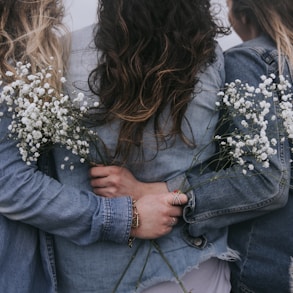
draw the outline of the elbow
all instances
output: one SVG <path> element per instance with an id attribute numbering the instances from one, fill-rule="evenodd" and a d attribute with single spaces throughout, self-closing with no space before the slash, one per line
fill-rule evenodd
<path id="1" fill-rule="evenodd" d="M 290 183 L 290 174 L 291 173 L 286 170 L 279 170 L 279 176 L 273 176 L 269 181 L 268 187 L 266 191 L 267 192 L 269 192 L 270 196 L 268 197 L 268 201 L 264 208 L 265 211 L 270 211 L 284 207 L 287 203 L 289 195 Z"/>

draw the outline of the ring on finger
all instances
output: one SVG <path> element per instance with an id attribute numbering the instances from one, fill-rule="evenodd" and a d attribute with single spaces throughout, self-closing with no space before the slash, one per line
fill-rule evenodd
<path id="1" fill-rule="evenodd" d="M 175 205 L 182 205 L 182 203 L 180 199 L 180 194 L 181 194 L 180 190 L 175 190 L 171 193 L 173 197 L 172 205 L 174 206 Z"/>
<path id="2" fill-rule="evenodd" d="M 175 226 L 177 222 L 177 219 L 175 217 L 171 217 L 171 226 Z"/>

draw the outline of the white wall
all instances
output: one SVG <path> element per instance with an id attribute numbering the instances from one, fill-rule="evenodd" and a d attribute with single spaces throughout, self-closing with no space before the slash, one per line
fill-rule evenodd
<path id="1" fill-rule="evenodd" d="M 93 23 L 96 19 L 97 10 L 97 6 L 98 0 L 62 0 L 65 4 L 66 10 L 67 10 L 65 20 L 70 29 L 75 30 L 83 27 Z"/>
<path id="2" fill-rule="evenodd" d="M 67 9 L 67 14 L 65 20 L 71 29 L 74 30 L 78 29 L 94 22 L 95 22 L 96 18 L 97 6 L 98 0 L 64 0 L 65 5 Z M 238 36 L 234 32 L 230 35 L 217 39 L 224 50 L 232 46 L 241 42 Z M 227 17 L 226 0 L 211 0 L 213 5 L 218 5 L 214 8 L 221 9 L 221 13 L 222 17 L 224 23 L 228 24 Z"/>

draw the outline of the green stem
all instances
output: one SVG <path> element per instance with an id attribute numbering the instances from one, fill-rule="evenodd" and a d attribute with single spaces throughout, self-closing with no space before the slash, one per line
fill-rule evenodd
<path id="1" fill-rule="evenodd" d="M 132 255 L 127 265 L 118 281 L 114 288 L 112 292 L 113 293 L 117 292 L 117 290 L 123 279 L 131 264 L 135 258 L 140 247 L 142 242 L 137 246 L 137 247 L 133 254 Z"/>
<path id="2" fill-rule="evenodd" d="M 138 280 L 136 285 L 136 289 L 138 289 L 140 282 L 142 278 L 142 276 L 145 270 L 147 263 L 148 262 L 151 250 L 151 243 L 150 241 L 149 249 L 145 260 L 144 265 L 141 272 Z"/>
<path id="3" fill-rule="evenodd" d="M 165 256 L 159 245 L 154 241 L 151 241 L 153 245 L 159 253 L 160 255 L 167 265 L 178 282 L 181 288 L 184 293 L 189 293 L 182 282 L 177 274 L 174 270 L 173 268 L 166 257 Z"/>

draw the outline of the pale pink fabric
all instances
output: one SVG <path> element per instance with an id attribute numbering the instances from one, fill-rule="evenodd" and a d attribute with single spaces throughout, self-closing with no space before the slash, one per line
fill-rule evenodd
<path id="1" fill-rule="evenodd" d="M 185 288 L 188 292 L 197 293 L 229 293 L 231 289 L 230 280 L 230 272 L 227 261 L 225 261 L 213 258 L 201 264 L 198 269 L 194 269 L 186 274 L 181 279 L 183 283 Z M 182 293 L 183 291 L 177 283 L 173 282 L 165 282 L 151 287 L 143 291 L 143 293 Z"/>

